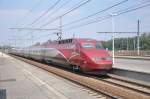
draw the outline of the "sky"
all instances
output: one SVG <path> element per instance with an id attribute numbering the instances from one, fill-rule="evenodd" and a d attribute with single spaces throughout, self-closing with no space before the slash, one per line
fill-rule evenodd
<path id="1" fill-rule="evenodd" d="M 88 1 L 86 0 L 61 0 L 58 4 L 39 20 L 33 24 L 31 23 L 44 13 L 49 8 L 57 2 L 57 0 L 0 0 L 0 45 L 12 45 L 14 46 L 16 41 L 16 46 L 21 46 L 21 47 L 30 45 L 31 44 L 38 42 L 45 42 L 49 39 L 54 40 L 58 39 L 56 34 L 53 34 L 59 31 L 57 30 L 50 31 L 24 30 L 12 30 L 8 28 L 38 28 L 49 29 L 58 28 L 60 20 L 59 19 L 50 24 L 46 26 L 40 27 L 43 25 L 48 22 L 52 21 L 56 18 L 68 11 L 74 6 L 81 2 Z M 103 16 L 107 16 L 130 7 L 135 6 L 135 7 L 145 2 L 150 4 L 150 0 L 127 0 L 124 3 L 104 12 L 100 13 L 93 17 L 81 21 L 77 23 L 71 24 L 65 26 L 65 24 L 67 24 L 71 22 L 87 16 L 104 9 L 125 0 L 91 0 L 91 1 L 81 7 L 62 17 L 62 31 L 63 35 L 61 36 L 65 39 L 66 38 L 72 38 L 73 36 L 81 38 L 91 38 L 99 40 L 107 40 L 111 39 L 112 35 L 113 34 L 99 33 L 96 32 L 109 32 L 113 31 L 112 27 L 112 20 L 113 18 L 114 27 L 115 27 L 114 31 L 136 32 L 137 30 L 137 20 L 140 20 L 140 32 L 150 32 L 150 6 L 145 7 L 132 12 L 127 13 L 109 18 L 108 19 L 91 24 L 76 28 L 74 28 L 81 25 L 96 20 L 101 20 Z M 115 38 L 122 37 L 129 37 L 136 36 L 136 34 L 132 33 L 129 34 L 115 34 Z M 61 9 L 57 11 L 57 10 L 60 6 L 64 5 Z"/>

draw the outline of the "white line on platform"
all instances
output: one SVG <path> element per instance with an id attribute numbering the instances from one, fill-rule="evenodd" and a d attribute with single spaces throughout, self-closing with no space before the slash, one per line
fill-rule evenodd
<path id="1" fill-rule="evenodd" d="M 35 76 L 29 71 L 25 69 L 23 69 L 23 72 L 25 72 L 30 75 L 31 78 L 32 76 L 32 80 L 37 80 L 33 82 L 37 83 L 39 86 L 45 86 L 46 88 L 54 93 L 59 97 L 61 98 L 59 99 L 68 99 L 66 96 L 57 91 L 46 83 L 37 77 Z"/>

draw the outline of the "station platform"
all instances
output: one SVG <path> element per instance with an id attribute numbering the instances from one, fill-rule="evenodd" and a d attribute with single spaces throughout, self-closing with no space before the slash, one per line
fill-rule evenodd
<path id="1" fill-rule="evenodd" d="M 117 57 L 119 58 L 115 58 L 115 60 L 113 68 L 115 68 L 127 70 L 135 71 L 139 72 L 146 73 L 150 74 L 150 60 L 136 59 L 135 57 L 134 59 L 132 58 L 133 59 L 127 58 L 121 58 Z"/>
<path id="2" fill-rule="evenodd" d="M 132 59 L 145 60 L 149 60 L 150 62 L 150 56 L 145 57 L 147 56 L 115 56 L 115 58 L 119 58 L 128 59 Z"/>
<path id="3" fill-rule="evenodd" d="M 5 54 L 2 55 L 0 52 L 0 99 L 101 99 L 103 98 L 100 94 L 94 93 L 91 90 L 79 85 L 69 81 L 65 79 L 48 72 L 43 70 L 39 68 L 26 63 L 16 59 L 12 57 Z"/>

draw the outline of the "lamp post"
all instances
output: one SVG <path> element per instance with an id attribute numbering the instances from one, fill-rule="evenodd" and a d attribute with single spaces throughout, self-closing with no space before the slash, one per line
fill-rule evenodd
<path id="1" fill-rule="evenodd" d="M 115 33 L 115 29 L 114 16 L 117 16 L 117 13 L 112 13 L 110 14 L 112 21 L 112 41 L 113 39 L 112 44 L 112 54 L 113 66 L 114 64 L 114 49 L 115 51 L 114 44 L 114 39 Z"/>
<path id="2" fill-rule="evenodd" d="M 140 26 L 140 21 L 138 19 L 137 28 L 137 54 L 140 55 L 140 34 L 139 30 Z"/>

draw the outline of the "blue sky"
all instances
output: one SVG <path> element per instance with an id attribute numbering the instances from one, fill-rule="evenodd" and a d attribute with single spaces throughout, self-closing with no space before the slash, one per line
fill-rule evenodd
<path id="1" fill-rule="evenodd" d="M 0 0 L 0 45 L 3 44 L 14 44 L 14 40 L 9 40 L 12 39 L 18 39 L 17 42 L 17 46 L 27 46 L 31 44 L 31 40 L 27 40 L 27 39 L 31 39 L 31 32 L 33 32 L 33 39 L 34 43 L 37 42 L 43 42 L 49 40 L 47 39 L 51 39 L 53 40 L 57 39 L 57 35 L 51 34 L 58 31 L 33 31 L 23 30 L 25 31 L 10 30 L 7 28 L 16 27 L 27 27 L 38 28 L 42 25 L 60 15 L 64 13 L 73 7 L 74 5 L 83 0 L 72 0 L 56 13 L 52 14 L 51 13 L 66 2 L 69 0 L 61 0 L 59 4 L 47 14 L 34 24 L 32 25 L 28 25 L 31 23 L 37 18 L 46 10 L 56 2 L 58 0 Z M 112 31 L 112 23 L 111 18 L 106 20 L 92 24 L 84 26 L 79 28 L 71 29 L 69 30 L 68 28 L 88 22 L 91 19 L 88 19 L 79 23 L 74 24 L 70 24 L 70 25 L 62 28 L 63 30 L 63 38 L 68 38 L 73 37 L 73 33 L 76 37 L 81 37 L 92 38 L 100 40 L 106 40 L 111 39 L 111 34 L 99 34 L 96 32 L 111 31 Z M 150 30 L 150 6 L 143 8 L 135 11 L 118 16 L 114 17 L 115 29 L 115 31 L 137 31 L 137 21 L 139 18 L 140 22 L 140 31 L 143 32 L 149 32 Z M 78 9 L 63 17 L 62 20 L 62 25 L 63 25 L 78 19 L 89 15 L 93 13 L 113 5 L 119 2 L 124 1 L 122 0 L 92 0 L 92 1 Z M 97 16 L 90 18 L 92 19 L 96 19 L 97 17 L 101 17 L 117 11 L 122 10 L 131 6 L 137 5 L 142 3 L 146 1 L 150 2 L 150 0 L 128 0 L 128 1 L 112 9 L 97 15 Z M 58 26 L 59 20 L 58 20 L 53 23 L 41 28 L 54 28 Z M 135 34 L 116 34 L 115 37 L 128 37 L 135 36 Z M 31 8 L 33 10 L 30 12 Z M 23 39 L 24 40 L 19 40 L 19 39 Z"/>

